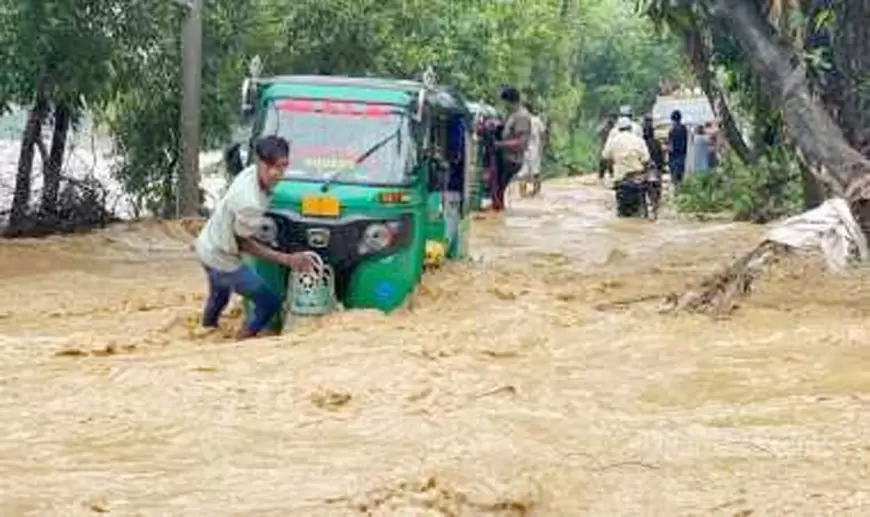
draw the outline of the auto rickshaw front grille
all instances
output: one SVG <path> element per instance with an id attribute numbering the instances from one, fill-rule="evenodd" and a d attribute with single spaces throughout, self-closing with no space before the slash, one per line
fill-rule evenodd
<path id="1" fill-rule="evenodd" d="M 317 253 L 336 270 L 353 267 L 359 260 L 373 256 L 360 254 L 360 245 L 364 237 L 366 229 L 372 224 L 393 222 L 388 220 L 363 218 L 347 221 L 331 221 L 295 220 L 282 214 L 270 213 L 266 215 L 275 222 L 277 250 L 287 253 L 303 251 L 312 251 Z M 312 246 L 312 235 L 327 233 L 326 245 Z M 391 247 L 383 251 L 388 251 L 407 242 L 409 237 L 406 230 L 399 236 Z M 410 229 L 410 220 L 405 220 L 401 227 Z"/>

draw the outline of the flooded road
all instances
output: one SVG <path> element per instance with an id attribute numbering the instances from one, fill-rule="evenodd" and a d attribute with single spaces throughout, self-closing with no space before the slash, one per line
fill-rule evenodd
<path id="1" fill-rule="evenodd" d="M 167 223 L 121 226 L 87 236 L 0 244 L 0 280 L 5 289 L 0 308 L 0 516 L 206 516 L 210 517 L 473 516 L 870 516 L 870 334 L 870 274 L 862 270 L 841 278 L 828 277 L 811 258 L 794 258 L 777 265 L 731 320 L 658 315 L 657 302 L 617 303 L 678 290 L 753 246 L 764 229 L 725 222 L 688 222 L 666 213 L 660 223 L 615 220 L 610 193 L 586 179 L 547 184 L 542 199 L 516 201 L 506 218 L 475 221 L 475 260 L 428 275 L 408 308 L 388 317 L 367 311 L 347 312 L 299 325 L 293 335 L 237 343 L 196 329 L 204 285 L 202 275 L 188 250 L 190 238 L 183 228 Z M 227 337 L 239 323 L 238 309 L 225 321 Z"/>

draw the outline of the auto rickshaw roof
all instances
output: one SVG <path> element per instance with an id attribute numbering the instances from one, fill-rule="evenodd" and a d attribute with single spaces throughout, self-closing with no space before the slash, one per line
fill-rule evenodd
<path id="1" fill-rule="evenodd" d="M 420 91 L 427 88 L 420 82 L 407 80 L 367 77 L 295 75 L 256 79 L 263 89 L 262 98 L 267 99 L 293 97 L 354 102 L 390 104 L 410 109 Z M 459 91 L 447 86 L 438 85 L 427 90 L 426 103 L 432 107 L 465 117 L 472 118 Z"/>

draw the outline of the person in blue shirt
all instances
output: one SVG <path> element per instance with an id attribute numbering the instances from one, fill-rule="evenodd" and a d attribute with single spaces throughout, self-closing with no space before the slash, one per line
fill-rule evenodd
<path id="1" fill-rule="evenodd" d="M 668 150 L 669 168 L 672 182 L 677 190 L 681 186 L 685 173 L 686 159 L 688 144 L 688 131 L 686 127 L 682 122 L 682 114 L 678 109 L 671 113 L 672 127 L 668 136 Z"/>

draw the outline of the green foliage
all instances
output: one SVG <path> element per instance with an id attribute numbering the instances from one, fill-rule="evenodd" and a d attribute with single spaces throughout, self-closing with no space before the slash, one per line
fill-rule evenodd
<path id="1" fill-rule="evenodd" d="M 597 170 L 601 150 L 601 146 L 596 129 L 598 120 L 584 118 L 573 125 L 570 137 L 570 145 L 565 149 L 563 154 L 554 156 L 552 160 L 560 165 L 559 169 L 563 172 L 569 174 L 574 174 L 580 171 L 588 172 Z"/>
<path id="2" fill-rule="evenodd" d="M 263 56 L 268 73 L 317 73 L 417 77 L 426 66 L 433 65 L 442 82 L 454 84 L 470 98 L 496 101 L 500 85 L 515 84 L 546 113 L 550 132 L 550 170 L 591 169 L 597 164 L 598 145 L 594 130 L 597 117 L 625 103 L 633 104 L 639 112 L 650 107 L 661 75 L 686 76 L 676 40 L 653 33 L 651 24 L 632 9 L 631 3 L 624 0 L 543 0 L 535 2 L 480 2 L 469 0 L 435 0 L 410 2 L 402 0 L 305 0 L 289 4 L 267 0 L 260 0 L 260 6 L 249 23 L 260 28 L 260 34 L 251 36 L 249 51 Z"/>
<path id="3" fill-rule="evenodd" d="M 500 85 L 515 84 L 544 112 L 549 126 L 548 173 L 594 169 L 599 151 L 595 128 L 598 116 L 628 102 L 639 112 L 650 105 L 661 75 L 680 75 L 683 66 L 675 40 L 655 33 L 627 0 L 540 0 L 533 2 L 480 2 L 476 0 L 236 0 L 211 0 L 205 3 L 202 127 L 202 147 L 213 148 L 226 143 L 237 121 L 240 85 L 251 57 L 261 55 L 267 74 L 309 73 L 417 78 L 427 66 L 434 66 L 441 82 L 454 84 L 472 100 L 496 101 Z M 175 179 L 180 170 L 180 35 L 184 7 L 174 0 L 0 0 L 0 52 L 7 66 L 0 81 L 0 105 L 30 105 L 41 83 L 51 106 L 62 101 L 78 109 L 89 109 L 112 134 L 120 157 L 115 170 L 126 191 L 139 201 L 139 209 L 165 215 L 172 214 Z"/>
<path id="4" fill-rule="evenodd" d="M 116 167 L 116 175 L 126 190 L 134 199 L 137 210 L 170 217 L 175 213 L 175 180 L 181 169 L 180 102 L 181 98 L 180 47 L 179 29 L 183 20 L 183 10 L 165 3 L 149 13 L 151 22 L 147 29 L 139 32 L 134 45 L 116 57 L 115 66 L 124 73 L 118 74 L 114 98 L 103 115 L 123 159 Z M 212 148 L 223 144 L 232 132 L 239 107 L 239 78 L 243 76 L 246 65 L 244 58 L 244 33 L 239 33 L 237 28 L 245 26 L 245 2 L 237 0 L 217 0 L 208 3 L 204 22 L 201 136 L 204 146 Z"/>
<path id="5" fill-rule="evenodd" d="M 577 45 L 581 48 L 575 71 L 576 79 L 586 85 L 586 96 L 583 107 L 586 116 L 590 118 L 612 113 L 615 108 L 622 104 L 631 104 L 637 113 L 642 113 L 650 109 L 656 97 L 659 80 L 663 77 L 686 80 L 690 75 L 679 49 L 679 41 L 669 33 L 657 33 L 649 20 L 639 16 L 626 1 L 604 1 L 591 10 Z"/>
<path id="6" fill-rule="evenodd" d="M 721 165 L 716 170 L 703 174 L 689 174 L 676 199 L 677 210 L 686 213 L 713 213 L 730 212 L 739 220 L 762 222 L 800 212 L 803 206 L 800 168 L 791 153 L 781 148 L 771 148 L 754 164 L 748 167 L 732 154 L 726 154 Z"/>

